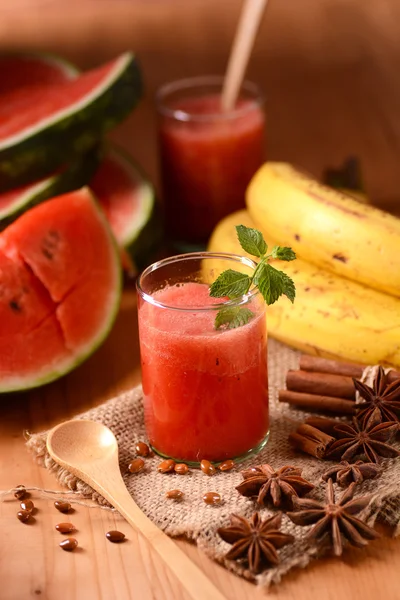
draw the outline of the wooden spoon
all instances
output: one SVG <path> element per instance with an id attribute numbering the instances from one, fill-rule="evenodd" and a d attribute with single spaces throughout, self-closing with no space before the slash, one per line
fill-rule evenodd
<path id="1" fill-rule="evenodd" d="M 175 543 L 144 515 L 127 490 L 119 469 L 117 440 L 111 430 L 102 424 L 88 420 L 72 420 L 59 424 L 48 434 L 47 447 L 49 454 L 56 462 L 89 485 L 110 502 L 127 521 L 144 536 L 174 574 L 191 597 L 196 600 L 227 600 L 202 572 Z"/>

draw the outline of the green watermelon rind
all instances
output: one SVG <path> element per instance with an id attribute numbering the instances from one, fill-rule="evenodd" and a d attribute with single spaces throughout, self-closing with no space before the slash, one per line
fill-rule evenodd
<path id="1" fill-rule="evenodd" d="M 150 256 L 158 249 L 163 238 L 163 220 L 161 210 L 154 187 L 141 167 L 134 161 L 130 155 L 118 146 L 109 144 L 106 153 L 121 166 L 132 180 L 132 185 L 136 192 L 140 194 L 142 205 L 140 215 L 141 219 L 132 219 L 122 238 L 118 240 L 119 245 L 123 247 L 128 254 L 133 264 L 134 269 L 138 271 L 148 265 Z M 136 190 L 140 185 L 140 190 Z"/>
<path id="2" fill-rule="evenodd" d="M 0 181 L 2 190 L 20 186 L 43 177 L 60 167 L 77 154 L 82 154 L 91 149 L 106 132 L 126 117 L 136 105 L 141 96 L 142 90 L 141 74 L 134 55 L 129 52 L 120 57 L 113 69 L 101 86 L 97 86 L 97 94 L 88 94 L 71 108 L 65 109 L 34 127 L 29 128 L 27 133 L 22 132 L 0 142 Z"/>
<path id="3" fill-rule="evenodd" d="M 33 185 L 10 206 L 0 211 L 0 231 L 7 227 L 27 210 L 32 208 L 43 201 L 51 198 L 85 186 L 93 175 L 100 161 L 100 151 L 96 148 L 76 159 L 71 163 L 61 172 L 45 179 Z"/>
<path id="4" fill-rule="evenodd" d="M 18 384 L 4 385 L 0 380 L 0 393 L 20 392 L 37 388 L 50 383 L 68 374 L 88 359 L 102 344 L 106 339 L 111 331 L 118 313 L 121 299 L 123 282 L 120 261 L 119 250 L 107 220 L 97 201 L 94 197 L 91 191 L 87 188 L 92 201 L 96 208 L 96 212 L 99 219 L 102 223 L 107 234 L 114 259 L 115 275 L 115 292 L 110 303 L 112 306 L 107 319 L 98 334 L 88 342 L 82 351 L 74 357 L 70 357 L 64 361 L 64 365 L 36 379 L 32 377 L 30 380 L 26 378 Z"/>

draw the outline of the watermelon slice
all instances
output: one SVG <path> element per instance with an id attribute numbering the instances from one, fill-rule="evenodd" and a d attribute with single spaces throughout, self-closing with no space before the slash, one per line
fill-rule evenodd
<path id="1" fill-rule="evenodd" d="M 27 185 L 1 193 L 0 194 L 0 230 L 7 226 L 25 211 L 42 201 L 81 187 L 85 185 L 90 179 L 98 166 L 99 160 L 99 151 L 95 149 L 80 157 L 66 167 L 48 177 Z"/>
<path id="2" fill-rule="evenodd" d="M 94 145 L 101 135 L 127 116 L 138 100 L 141 94 L 141 81 L 138 67 L 133 54 L 127 53 L 104 65 L 83 74 L 73 79 L 53 84 L 34 85 L 15 88 L 2 95 L 0 105 L 0 191 L 20 186 L 49 174 L 68 162 L 74 155 L 83 153 Z"/>
<path id="3" fill-rule="evenodd" d="M 162 222 L 159 205 L 156 199 L 154 188 L 138 166 L 129 155 L 119 148 L 111 146 L 108 151 L 99 168 L 89 185 L 104 210 L 120 248 L 124 251 L 122 261 L 125 269 L 133 274 L 148 264 L 152 254 L 158 247 L 162 238 Z"/>
<path id="4" fill-rule="evenodd" d="M 104 215 L 88 190 L 84 188 L 45 202 L 24 214 L 0 235 L 0 391 L 5 392 L 33 388 L 53 380 L 68 372 L 90 355 L 105 338 L 113 323 L 119 304 L 121 281 L 118 252 Z"/>
<path id="5" fill-rule="evenodd" d="M 0 57 L 0 94 L 9 93 L 19 88 L 23 87 L 36 85 L 57 84 L 76 78 L 80 71 L 74 66 L 63 59 L 49 54 L 41 53 L 35 53 L 33 54 L 19 54 Z"/>

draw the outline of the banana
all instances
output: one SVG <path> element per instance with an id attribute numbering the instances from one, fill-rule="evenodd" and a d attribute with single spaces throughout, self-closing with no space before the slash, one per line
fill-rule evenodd
<path id="1" fill-rule="evenodd" d="M 303 260 L 298 259 L 292 262 L 279 262 L 278 268 L 283 270 L 295 281 L 297 293 L 293 306 L 285 297 L 267 308 L 268 331 L 271 336 L 285 343 L 310 354 L 368 364 L 380 363 L 395 367 L 400 367 L 400 300 L 392 296 L 372 289 L 329 272 Z M 256 226 L 247 211 L 243 210 L 232 214 L 219 223 L 210 238 L 208 250 L 216 252 L 229 252 L 246 256 L 237 239 L 235 225 Z"/>
<path id="2" fill-rule="evenodd" d="M 265 233 L 269 234 L 283 245 L 292 246 L 300 257 L 320 267 L 395 296 L 400 297 L 400 219 L 376 208 L 361 203 L 352 198 L 325 186 L 298 171 L 287 163 L 265 163 L 252 179 L 246 194 L 247 208 L 257 227 Z"/>

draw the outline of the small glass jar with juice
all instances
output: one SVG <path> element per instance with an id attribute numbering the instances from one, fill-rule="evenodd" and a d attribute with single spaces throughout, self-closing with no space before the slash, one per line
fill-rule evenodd
<path id="1" fill-rule="evenodd" d="M 224 112 L 221 107 L 222 77 L 199 77 L 170 83 L 161 88 L 157 95 L 158 122 L 161 176 L 167 231 L 171 241 L 179 248 L 192 248 L 205 243 L 217 223 L 225 216 L 245 206 L 245 191 L 252 177 L 264 160 L 264 139 L 265 117 L 263 109 L 263 98 L 256 86 L 248 82 L 243 84 L 237 103 L 232 110 Z"/>

